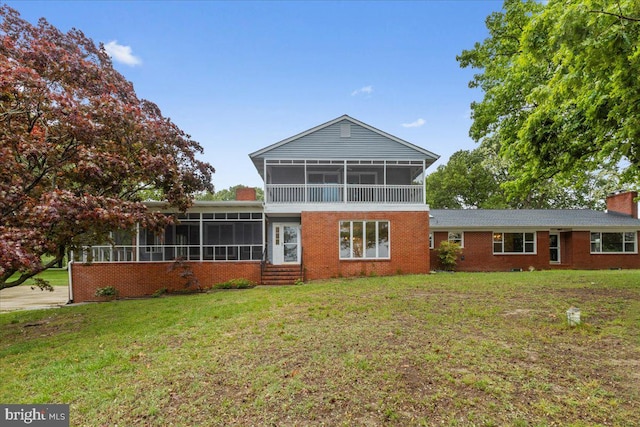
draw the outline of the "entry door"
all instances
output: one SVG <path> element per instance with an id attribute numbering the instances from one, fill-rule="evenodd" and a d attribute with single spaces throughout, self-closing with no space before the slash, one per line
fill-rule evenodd
<path id="1" fill-rule="evenodd" d="M 296 264 L 300 263 L 300 225 L 292 223 L 290 224 L 281 223 L 273 225 L 273 264 L 285 264 L 287 263 Z"/>
<path id="2" fill-rule="evenodd" d="M 561 263 L 560 254 L 560 238 L 559 234 L 555 233 L 550 233 L 549 238 L 550 260 L 551 263 Z"/>

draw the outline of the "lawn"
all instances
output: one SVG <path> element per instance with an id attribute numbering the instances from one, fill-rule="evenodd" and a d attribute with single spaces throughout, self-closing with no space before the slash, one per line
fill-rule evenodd
<path id="1" fill-rule="evenodd" d="M 636 425 L 640 412 L 640 271 L 541 271 L 514 273 L 441 274 L 325 281 L 298 286 L 269 287 L 87 305 L 0 315 L 0 403 L 71 403 L 71 425 L 169 426 L 212 425 L 478 425 L 547 426 Z M 570 306 L 580 307 L 583 323 L 577 327 L 568 327 L 565 312 Z"/>
<path id="2" fill-rule="evenodd" d="M 55 286 L 68 286 L 68 278 L 69 272 L 65 269 L 49 269 L 39 273 L 37 277 L 48 281 L 50 285 Z M 31 286 L 35 283 L 33 279 L 27 279 L 23 285 L 27 286 Z M 20 274 L 16 273 L 12 278 L 12 279 L 16 278 Z"/>

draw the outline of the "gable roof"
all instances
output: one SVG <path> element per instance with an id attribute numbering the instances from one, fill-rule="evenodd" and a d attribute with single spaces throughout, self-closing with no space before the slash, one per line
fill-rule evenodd
<path id="1" fill-rule="evenodd" d="M 363 160 L 367 159 L 402 160 L 425 160 L 428 167 L 440 157 L 429 151 L 346 115 L 337 118 L 280 141 L 248 155 L 262 176 L 264 159 L 295 159 L 299 160 L 308 159 L 344 159 Z M 340 138 L 340 126 L 344 123 L 352 124 L 352 135 L 348 138 Z"/>
<path id="2" fill-rule="evenodd" d="M 558 229 L 584 229 L 615 228 L 640 229 L 640 220 L 633 217 L 615 213 L 610 213 L 585 209 L 498 209 L 494 210 L 488 209 L 435 209 L 430 211 L 430 228 L 436 230 L 460 229 L 477 230 L 485 230 L 517 228 Z"/>

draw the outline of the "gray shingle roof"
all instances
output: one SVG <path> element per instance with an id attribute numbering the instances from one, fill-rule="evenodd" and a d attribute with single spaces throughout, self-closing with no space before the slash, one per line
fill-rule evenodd
<path id="1" fill-rule="evenodd" d="M 452 228 L 476 229 L 509 228 L 574 229 L 619 228 L 640 229 L 640 220 L 632 217 L 619 214 L 585 209 L 543 209 L 519 210 L 515 209 L 495 210 L 473 209 L 435 209 L 430 211 L 430 228 L 444 230 Z"/>

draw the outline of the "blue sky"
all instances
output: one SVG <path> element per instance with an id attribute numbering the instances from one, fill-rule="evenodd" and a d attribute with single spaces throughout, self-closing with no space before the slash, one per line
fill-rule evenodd
<path id="1" fill-rule="evenodd" d="M 345 114 L 441 155 L 433 170 L 457 150 L 474 148 L 475 144 L 468 136 L 470 103 L 482 97 L 481 91 L 467 88 L 474 70 L 460 69 L 455 56 L 487 36 L 484 20 L 490 13 L 501 9 L 502 1 L 469 0 L 460 1 L 366 2 L 291 1 L 280 2 L 132 1 L 41 1 L 6 2 L 33 24 L 42 16 L 61 30 L 78 28 L 95 41 L 109 46 L 117 69 L 133 83 L 137 94 L 158 104 L 163 113 L 205 147 L 202 158 L 217 168 L 213 180 L 217 191 L 238 184 L 261 186 L 262 182 L 248 157 L 249 153 Z"/>

